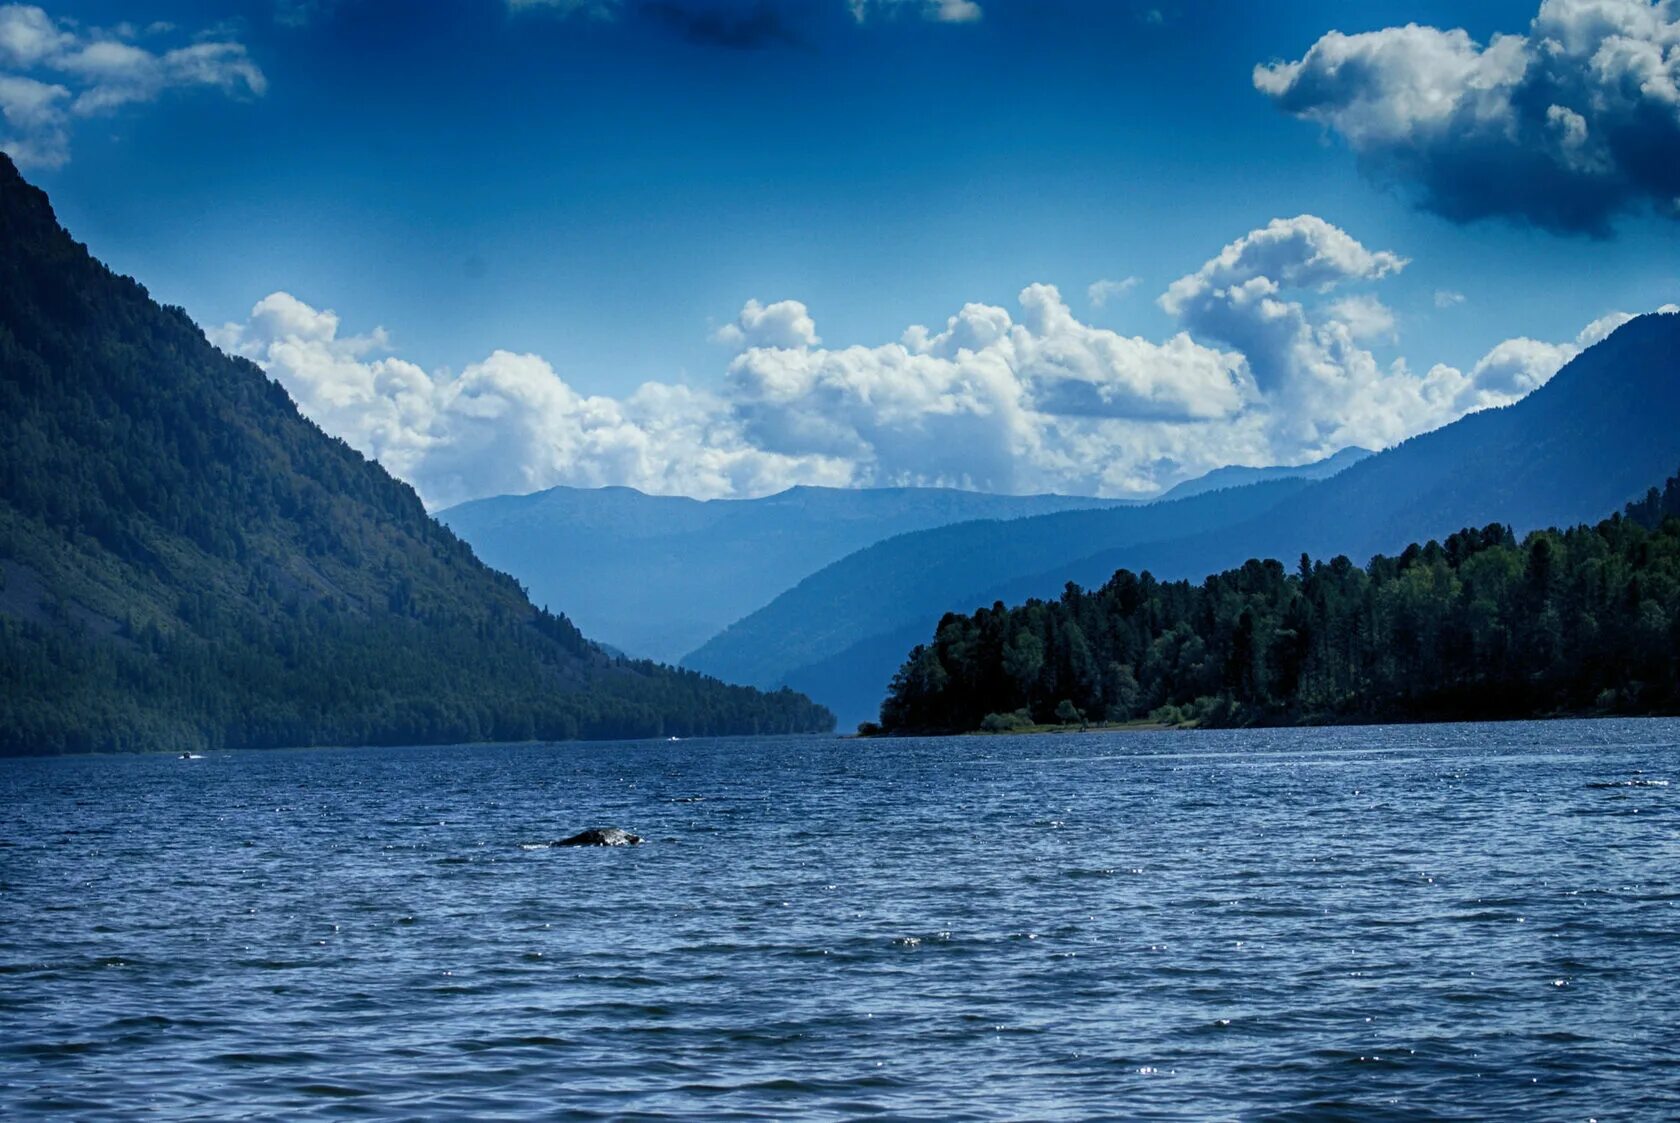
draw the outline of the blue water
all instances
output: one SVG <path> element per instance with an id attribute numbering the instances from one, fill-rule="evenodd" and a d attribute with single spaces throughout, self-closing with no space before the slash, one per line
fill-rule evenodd
<path id="1" fill-rule="evenodd" d="M 0 1114 L 81 1118 L 323 1116 L 753 1119 L 1488 1119 L 1680 1118 L 1680 721 L 1607 722 L 870 742 L 818 740 L 215 753 L 191 762 L 164 756 L 0 762 Z M 621 825 L 649 838 L 635 850 L 525 849 L 589 825 Z"/>

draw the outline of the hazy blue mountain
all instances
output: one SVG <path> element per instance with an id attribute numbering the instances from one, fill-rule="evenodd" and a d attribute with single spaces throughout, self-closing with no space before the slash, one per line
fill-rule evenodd
<path id="1" fill-rule="evenodd" d="M 438 513 L 438 518 L 469 542 L 487 563 L 520 579 L 538 604 L 564 605 L 569 616 L 590 636 L 635 655 L 672 662 L 825 565 L 886 537 L 976 519 L 1017 517 L 1078 509 L 1128 506 L 1128 501 L 1047 495 L 1005 496 L 936 488 L 848 489 L 797 487 L 762 499 L 709 501 L 649 495 L 624 487 L 589 489 L 559 487 L 524 496 L 503 496 L 469 502 Z"/>
<path id="2" fill-rule="evenodd" d="M 638 656 L 674 662 L 813 573 L 851 553 L 893 536 L 975 520 L 1010 519 L 1068 511 L 1136 506 L 1136 501 L 1051 495 L 1006 496 L 936 488 L 854 489 L 798 487 L 760 499 L 707 501 L 645 494 L 627 487 L 582 488 L 558 487 L 531 494 L 475 500 L 441 511 L 437 517 L 468 541 L 486 562 L 517 577 L 538 604 L 562 605 L 580 628 L 602 643 Z M 1264 480 L 1326 477 L 1370 453 L 1350 448 L 1317 463 L 1296 467 L 1222 468 L 1178 486 L 1161 498 L 1175 499 Z"/>
<path id="3" fill-rule="evenodd" d="M 832 715 L 799 696 L 732 687 L 691 672 L 611 657 L 560 616 L 533 608 L 514 580 L 481 564 L 467 545 L 429 517 L 412 489 L 302 417 L 284 390 L 253 364 L 218 352 L 181 309 L 158 306 L 138 282 L 109 272 L 59 226 L 48 200 L 0 154 L 0 754 L 220 746 L 401 743 L 814 731 L 832 727 Z"/>
<path id="4" fill-rule="evenodd" d="M 1101 584 L 1118 568 L 1149 569 L 1162 577 L 1197 577 L 1240 565 L 1250 557 L 1347 556 L 1359 559 L 1475 525 L 1502 522 L 1524 530 L 1590 521 L 1634 498 L 1680 463 L 1680 315 L 1648 315 L 1634 320 L 1572 361 L 1546 386 L 1511 406 L 1476 414 L 1361 461 L 1323 482 L 1297 481 L 1279 496 L 1267 484 L 1215 492 L 1158 507 L 1179 507 L 1223 496 L 1239 504 L 1253 492 L 1255 509 L 1228 508 L 1226 521 L 1079 549 L 1149 508 L 1092 513 L 1082 536 L 1060 534 L 1055 518 L 1025 520 L 984 531 L 956 527 L 906 537 L 848 557 L 801 584 L 698 650 L 685 664 L 715 672 L 729 667 L 748 683 L 797 685 L 836 710 L 845 725 L 871 716 L 889 678 L 911 646 L 928 638 L 943 612 L 1054 595 L 1070 580 L 1089 587 Z M 922 581 L 906 571 L 935 565 L 938 580 Z M 1044 544 L 1040 550 L 1010 548 L 1014 541 Z"/>
<path id="5" fill-rule="evenodd" d="M 1160 495 L 1159 500 L 1183 499 L 1211 491 L 1285 478 L 1320 480 L 1335 475 L 1374 454 L 1372 450 L 1349 446 L 1322 460 L 1299 466 L 1253 467 L 1232 466 L 1216 469 L 1198 478 L 1182 482 Z"/>
<path id="6" fill-rule="evenodd" d="M 1312 484 L 1301 479 L 1285 479 L 1173 501 L 1107 510 L 1075 511 L 1010 520 L 972 521 L 886 539 L 828 566 L 722 632 L 685 659 L 683 664 L 710 674 L 723 667 L 742 681 L 779 681 L 847 651 L 831 668 L 838 675 L 857 676 L 863 694 L 877 698 L 886 680 L 877 674 L 883 658 L 895 668 L 905 651 L 871 646 L 875 659 L 854 658 L 849 649 L 909 627 L 921 632 L 943 612 L 971 609 L 974 596 L 1000 582 L 1027 577 L 1054 565 L 1112 549 L 1185 536 L 1244 522 Z M 859 712 L 854 691 L 839 692 L 827 673 L 814 676 L 834 696 L 852 699 L 852 716 Z"/>

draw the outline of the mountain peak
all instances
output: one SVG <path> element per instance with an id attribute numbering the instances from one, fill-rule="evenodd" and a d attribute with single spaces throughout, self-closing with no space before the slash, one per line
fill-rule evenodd
<path id="1" fill-rule="evenodd" d="M 0 150 L 0 219 L 10 229 L 19 229 L 34 225 L 59 229 L 56 214 L 46 193 L 25 179 L 9 155 Z"/>
<path id="2" fill-rule="evenodd" d="M 794 694 L 768 695 L 646 663 L 614 660 L 561 616 L 534 607 L 514 579 L 485 567 L 465 544 L 426 514 L 414 490 L 301 416 L 285 391 L 253 364 L 218 352 L 183 312 L 155 304 L 138 283 L 108 271 L 58 225 L 47 198 L 6 162 L 0 168 L 0 754 L 188 746 L 404 743 L 806 731 L 833 725 L 827 712 Z"/>

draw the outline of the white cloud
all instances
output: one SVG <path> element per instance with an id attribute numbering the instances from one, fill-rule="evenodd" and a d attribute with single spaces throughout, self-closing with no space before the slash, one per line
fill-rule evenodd
<path id="1" fill-rule="evenodd" d="M 1524 337 L 1507 340 L 1496 345 L 1474 365 L 1467 376 L 1443 366 L 1430 372 L 1439 387 L 1452 389 L 1451 409 L 1462 413 L 1510 403 L 1544 384 L 1581 351 L 1604 338 L 1633 317 L 1624 312 L 1614 312 L 1594 320 L 1581 330 L 1573 340 L 1557 343 L 1549 343 Z"/>
<path id="2" fill-rule="evenodd" d="M 74 44 L 74 36 L 61 30 L 41 8 L 25 5 L 9 4 L 0 7 L 0 65 L 28 68 L 57 55 Z"/>
<path id="3" fill-rule="evenodd" d="M 1438 309 L 1447 309 L 1464 303 L 1466 298 L 1463 293 L 1451 290 L 1436 290 L 1433 296 L 1434 306 Z"/>
<path id="4" fill-rule="evenodd" d="M 940 22 L 972 22 L 982 18 L 983 12 L 979 4 L 971 0 L 936 0 L 930 17 Z"/>
<path id="5" fill-rule="evenodd" d="M 766 347 L 777 348 L 801 348 L 813 346 L 822 342 L 815 332 L 815 324 L 804 304 L 797 301 L 780 301 L 765 307 L 755 300 L 749 300 L 734 323 L 723 326 L 712 335 L 714 341 L 741 349 Z"/>
<path id="6" fill-rule="evenodd" d="M 57 167 L 68 161 L 70 129 L 75 119 L 106 114 L 124 105 L 154 101 L 168 90 L 197 87 L 210 88 L 231 96 L 261 96 L 266 90 L 266 78 L 239 42 L 223 39 L 207 39 L 158 53 L 134 43 L 138 36 L 169 32 L 169 25 L 154 24 L 140 31 L 127 23 L 107 30 L 87 30 L 56 21 L 38 6 L 11 4 L 0 6 L 0 92 L 0 148 L 23 165 Z"/>
<path id="7" fill-rule="evenodd" d="M 717 395 L 678 386 L 648 384 L 623 400 L 577 393 L 541 357 L 498 350 L 459 373 L 431 372 L 389 353 L 391 343 L 383 331 L 344 336 L 337 313 L 314 307 L 284 292 L 260 300 L 245 323 L 224 325 L 207 333 L 219 347 L 255 360 L 289 391 L 305 415 L 414 484 L 431 504 L 445 504 L 487 494 L 529 491 L 561 483 L 589 486 L 624 484 L 651 492 L 705 495 L 762 494 L 799 482 L 844 485 L 852 481 L 850 466 L 809 456 L 799 462 L 746 444 L 740 422 Z"/>
<path id="8" fill-rule="evenodd" d="M 1408 261 L 1386 250 L 1373 253 L 1341 229 L 1314 215 L 1301 215 L 1291 219 L 1278 219 L 1230 243 L 1196 272 L 1174 281 L 1160 303 L 1175 315 L 1210 293 L 1233 292 L 1263 277 L 1284 288 L 1314 288 L 1325 291 L 1347 280 L 1378 279 L 1400 271 Z"/>
<path id="9" fill-rule="evenodd" d="M 1361 342 L 1397 339 L 1396 322 L 1393 311 L 1372 294 L 1359 294 L 1342 297 L 1328 305 L 1326 311 L 1329 319 L 1345 324 L 1351 337 Z"/>
<path id="10" fill-rule="evenodd" d="M 1301 59 L 1255 67 L 1253 84 L 1285 110 L 1341 134 L 1369 174 L 1414 188 L 1422 205 L 1460 222 L 1498 214 L 1557 230 L 1607 233 L 1613 215 L 1644 204 L 1680 218 L 1680 32 L 1680 4 L 1673 0 L 1544 0 L 1525 34 L 1496 34 L 1483 46 L 1465 31 L 1411 25 L 1352 35 L 1332 31 L 1320 38 Z"/>
<path id="11" fill-rule="evenodd" d="M 26 77 L 0 73 L 0 121 L 6 126 L 0 137 L 0 148 L 21 165 L 56 167 L 67 161 L 69 144 L 66 107 L 71 97 L 70 91 L 62 85 L 45 83 Z"/>
<path id="12" fill-rule="evenodd" d="M 1117 299 L 1128 293 L 1140 283 L 1140 278 L 1132 275 L 1120 280 L 1102 279 L 1094 282 L 1087 287 L 1087 299 L 1090 305 L 1097 308 L 1104 307 L 1109 301 Z"/>
<path id="13" fill-rule="evenodd" d="M 1230 243 L 1196 272 L 1175 280 L 1157 301 L 1164 310 L 1178 318 L 1191 332 L 1227 341 L 1245 354 L 1255 378 L 1264 390 L 1271 391 L 1312 381 L 1315 372 L 1345 366 L 1344 352 L 1359 335 L 1359 325 L 1332 315 L 1321 324 L 1315 324 L 1304 305 L 1283 295 L 1300 289 L 1324 294 L 1345 283 L 1378 280 L 1402 270 L 1408 261 L 1389 251 L 1370 251 L 1344 231 L 1314 215 L 1303 215 L 1290 219 L 1278 219 Z M 1368 314 L 1359 319 L 1368 326 Z"/>
<path id="14" fill-rule="evenodd" d="M 889 17 L 908 12 L 918 13 L 926 20 L 947 23 L 966 23 L 978 21 L 983 17 L 983 10 L 975 0 L 846 0 L 856 22 L 863 23 L 875 17 Z"/>
<path id="15" fill-rule="evenodd" d="M 945 485 L 996 491 L 1144 495 L 1219 465 L 1301 463 L 1349 445 L 1383 447 L 1481 408 L 1511 402 L 1549 379 L 1563 363 L 1628 317 L 1612 313 L 1560 344 L 1521 338 L 1500 343 L 1466 370 L 1440 363 L 1416 374 L 1404 359 L 1381 364 L 1364 344 L 1396 336 L 1393 315 L 1368 287 L 1406 264 L 1397 254 L 1367 249 L 1345 232 L 1311 215 L 1252 230 L 1167 289 L 1159 301 L 1182 329 L 1157 342 L 1081 322 L 1054 286 L 1028 285 L 1013 309 L 971 302 L 935 328 L 912 324 L 896 342 L 825 347 L 809 310 L 798 301 L 748 302 L 735 321 L 712 336 L 733 350 L 720 381 L 708 389 L 649 382 L 623 398 L 580 393 L 539 356 L 497 351 L 460 372 L 430 371 L 395 355 L 384 331 L 347 335 L 338 316 L 281 292 L 262 299 L 246 321 L 210 332 L 219 346 L 254 359 L 289 390 L 304 413 L 414 484 L 431 505 L 550 486 L 622 484 L 653 492 L 704 497 L 762 495 L 799 483 L 838 486 Z"/>
<path id="16" fill-rule="evenodd" d="M 106 41 L 91 43 L 58 61 L 57 68 L 87 83 L 72 104 L 76 114 L 91 115 L 131 103 L 153 101 L 167 89 L 199 86 L 212 88 L 229 95 L 262 95 L 268 87 L 264 76 L 240 44 L 231 42 L 202 42 L 156 54 L 128 43 Z"/>

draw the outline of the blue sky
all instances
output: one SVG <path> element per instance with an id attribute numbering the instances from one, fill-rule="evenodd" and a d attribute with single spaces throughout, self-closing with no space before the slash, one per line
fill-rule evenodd
<path id="1" fill-rule="evenodd" d="M 1680 232 L 1668 183 L 1627 154 L 1612 174 L 1596 169 L 1584 217 L 1461 190 L 1465 152 L 1410 134 L 1373 138 L 1366 110 L 1402 83 L 1433 81 L 1419 63 L 1351 106 L 1303 77 L 1261 90 L 1256 65 L 1301 60 L 1327 33 L 1463 27 L 1479 51 L 1500 33 L 1529 34 L 1537 3 L 1439 3 L 1226 3 L 876 0 L 541 3 L 483 0 L 200 3 L 45 3 L 61 56 L 0 54 L 0 72 L 63 88 L 61 107 L 114 79 L 66 60 L 92 42 L 121 42 L 158 60 L 194 44 L 223 44 L 213 73 L 154 65 L 149 83 L 21 128 L 14 112 L 5 137 L 13 150 L 55 128 L 57 148 L 23 161 L 78 238 L 276 373 L 310 413 L 418 483 L 433 502 L 560 482 L 614 482 L 698 494 L 744 494 L 791 482 L 943 482 L 1011 490 L 1147 491 L 1227 459 L 1303 458 L 1352 433 L 1378 442 L 1399 432 L 1315 419 L 1294 438 L 1222 435 L 1197 448 L 1195 428 L 1220 409 L 1149 388 L 1147 409 L 1097 411 L 1112 421 L 1179 425 L 1170 441 L 1117 429 L 1101 441 L 1062 439 L 1076 422 L 1043 421 L 1036 436 L 991 425 L 988 460 L 918 459 L 914 444 L 970 440 L 951 411 L 997 415 L 985 404 L 933 405 L 929 424 L 816 433 L 810 418 L 773 415 L 765 395 L 804 393 L 819 420 L 858 403 L 816 375 L 793 391 L 742 358 L 748 348 L 882 348 L 919 323 L 937 334 L 968 303 L 1004 308 L 1020 323 L 1023 288 L 1049 283 L 1081 326 L 1164 344 L 1179 332 L 1263 366 L 1243 332 L 1157 299 L 1233 242 L 1279 218 L 1314 215 L 1370 251 L 1406 259 L 1402 269 L 1354 272 L 1303 288 L 1302 308 L 1358 296 L 1383 309 L 1360 345 L 1378 367 L 1471 369 L 1506 339 L 1564 346 L 1605 313 L 1647 311 L 1680 298 Z M 589 411 L 597 400 L 633 414 L 631 448 L 546 422 L 534 433 L 460 432 L 431 423 L 397 441 L 374 420 L 331 409 L 332 387 L 275 356 L 281 335 L 322 343 L 320 324 L 296 319 L 330 309 L 338 315 L 320 362 L 411 364 L 441 385 L 497 353 L 540 358 L 551 372 L 489 379 L 558 378 L 576 401 L 534 389 L 505 408 Z M 733 396 L 726 422 L 689 403 L 680 435 L 628 400 L 645 384 Z M 747 301 L 799 301 L 816 323 L 804 336 L 757 339 L 736 320 Z M 1661 57 L 1674 8 L 1629 0 Z M 277 292 L 308 309 L 254 328 L 253 305 Z M 697 442 L 715 454 L 655 465 L 661 440 Z M 1107 477 L 1077 460 L 1135 450 L 1127 470 Z M 1565 75 L 1548 96 L 1600 126 Z M 1261 376 L 1229 369 L 1251 401 L 1276 392 Z M 771 463 L 729 461 L 745 445 L 775 453 Z M 520 462 L 484 468 L 499 447 Z M 1086 287 L 1114 280 L 1099 307 Z M 1037 383 L 1030 409 L 1056 397 Z"/>

